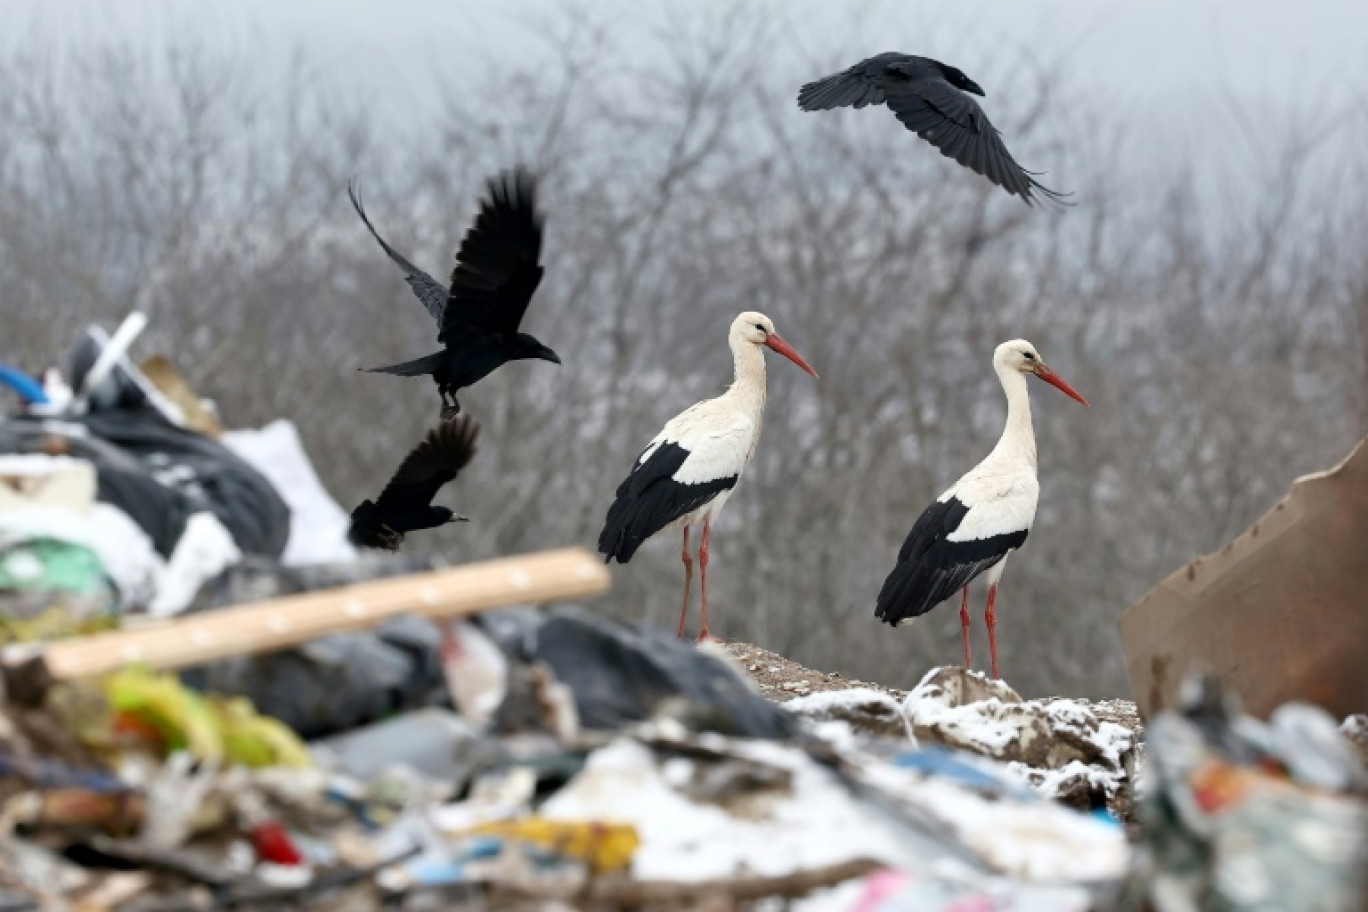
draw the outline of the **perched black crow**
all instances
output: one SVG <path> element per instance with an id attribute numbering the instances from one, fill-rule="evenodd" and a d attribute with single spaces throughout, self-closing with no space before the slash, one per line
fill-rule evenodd
<path id="1" fill-rule="evenodd" d="M 359 216 L 388 255 L 405 271 L 408 284 L 439 325 L 438 341 L 446 347 L 441 351 L 415 360 L 368 370 L 411 377 L 432 374 L 442 397 L 442 419 L 450 418 L 461 410 L 455 392 L 473 384 L 510 360 L 537 358 L 560 364 L 559 355 L 532 336 L 517 330 L 544 271 L 539 262 L 543 221 L 535 206 L 535 179 L 523 168 L 501 174 L 488 182 L 489 198 L 483 202 L 475 224 L 463 239 L 448 289 L 392 249 L 377 232 L 366 215 L 355 186 L 349 187 L 350 198 Z"/>
<path id="2" fill-rule="evenodd" d="M 802 86 L 797 100 L 801 110 L 814 111 L 846 106 L 858 108 L 885 103 L 906 127 L 938 148 L 942 154 L 980 174 L 1030 205 L 1035 203 L 1034 191 L 1055 203 L 1064 203 L 1066 195 L 1045 188 L 1014 160 L 980 106 L 967 93 L 985 96 L 983 90 L 959 69 L 928 58 L 888 52 L 867 59 L 841 72 Z"/>
<path id="3" fill-rule="evenodd" d="M 366 500 L 352 512 L 348 537 L 354 544 L 396 551 L 407 533 L 466 519 L 446 507 L 430 505 L 432 500 L 442 486 L 454 479 L 475 453 L 479 426 L 473 419 L 464 416 L 445 421 L 431 432 L 404 460 L 376 501 Z"/>

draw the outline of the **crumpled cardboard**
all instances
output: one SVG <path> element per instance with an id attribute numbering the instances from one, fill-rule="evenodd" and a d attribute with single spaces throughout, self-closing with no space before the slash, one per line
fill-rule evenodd
<path id="1" fill-rule="evenodd" d="M 1168 577 L 1122 615 L 1120 623 L 1133 693 L 1141 713 L 1146 717 L 1174 703 L 1182 680 L 1194 673 L 1211 673 L 1240 698 L 1247 712 L 1260 718 L 1290 699 L 1312 702 L 1340 718 L 1368 708 L 1368 662 L 1364 662 L 1364 644 L 1368 643 L 1368 441 L 1365 437 L 1336 468 L 1296 479 L 1289 494 L 1244 532 L 1219 551 L 1197 559 Z"/>

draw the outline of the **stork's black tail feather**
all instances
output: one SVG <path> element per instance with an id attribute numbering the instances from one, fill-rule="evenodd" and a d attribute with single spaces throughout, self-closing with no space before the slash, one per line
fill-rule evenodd
<path id="1" fill-rule="evenodd" d="M 619 495 L 610 508 L 598 541 L 598 551 L 605 555 L 605 564 L 611 563 L 615 557 L 621 565 L 627 563 L 639 547 L 657 528 L 643 533 L 641 500 L 622 493 L 620 488 Z"/>
<path id="2" fill-rule="evenodd" d="M 639 470 L 620 485 L 616 498 L 609 510 L 598 543 L 598 550 L 606 556 L 605 563 L 610 563 L 613 558 L 624 564 L 628 562 L 642 543 L 666 527 L 710 502 L 720 493 L 733 487 L 737 481 L 735 476 L 694 484 L 680 484 L 667 477 L 657 479 L 643 486 L 637 484 L 643 475 Z"/>

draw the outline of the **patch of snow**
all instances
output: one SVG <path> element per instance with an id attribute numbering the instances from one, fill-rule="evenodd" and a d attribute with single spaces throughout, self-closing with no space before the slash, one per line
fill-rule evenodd
<path id="1" fill-rule="evenodd" d="M 903 703 L 903 709 L 914 726 L 934 727 L 957 734 L 958 744 L 975 744 L 991 755 L 997 755 L 1020 736 L 1019 729 L 1010 721 L 998 717 L 1006 705 L 998 698 L 957 706 L 950 706 L 938 699 L 928 699 L 915 688 Z"/>
<path id="2" fill-rule="evenodd" d="M 936 822 L 943 831 L 987 860 L 1001 873 L 1030 881 L 1076 882 L 1119 878 L 1127 868 L 1128 848 L 1121 828 L 1048 801 L 1020 802 L 1002 800 L 945 780 L 886 765 L 869 765 L 865 773 L 886 793 Z"/>
<path id="3" fill-rule="evenodd" d="M 1113 766 L 1119 769 L 1126 753 L 1135 747 L 1135 737 L 1131 731 L 1116 723 L 1098 720 L 1092 709 L 1073 700 L 1065 699 L 1055 699 L 1043 703 L 1055 731 L 1066 732 L 1091 744 Z"/>
<path id="4" fill-rule="evenodd" d="M 975 895 L 990 884 L 1024 880 L 1044 884 L 1078 884 L 1121 877 L 1127 865 L 1127 846 L 1120 828 L 1030 795 L 1022 798 L 903 768 L 850 751 L 847 770 L 866 787 L 852 790 L 840 777 L 799 749 L 775 742 L 741 741 L 716 736 L 695 738 L 697 745 L 790 772 L 792 788 L 750 795 L 743 813 L 731 814 L 726 806 L 693 799 L 681 790 L 704 760 L 660 759 L 649 747 L 625 737 L 593 753 L 581 773 L 543 804 L 540 812 L 551 819 L 635 825 L 642 843 L 632 861 L 632 876 L 644 880 L 703 881 L 743 873 L 773 876 L 864 858 L 912 873 L 969 885 Z M 849 908 L 834 903 L 851 894 L 841 889 L 804 909 Z"/>
<path id="5" fill-rule="evenodd" d="M 293 423 L 285 419 L 279 419 L 261 428 L 226 431 L 222 436 L 222 442 L 267 478 L 291 510 L 291 525 L 287 544 L 281 559 L 288 566 L 351 561 L 357 558 L 357 551 L 346 538 L 350 517 L 327 492 L 314 470 Z"/>
<path id="6" fill-rule="evenodd" d="M 818 738 L 839 749 L 847 749 L 855 747 L 861 740 L 850 723 L 842 720 L 829 720 L 812 723 L 812 731 Z"/>
<path id="7" fill-rule="evenodd" d="M 552 819 L 627 823 L 636 826 L 642 842 L 632 862 L 633 876 L 648 880 L 699 881 L 727 877 L 745 871 L 770 877 L 866 857 L 892 865 L 925 863 L 912 852 L 896 827 L 870 814 L 830 772 L 796 749 L 777 744 L 745 743 L 748 758 L 788 769 L 792 775 L 792 795 L 777 795 L 761 815 L 734 817 L 719 805 L 693 801 L 671 787 L 682 768 L 675 765 L 667 776 L 648 747 L 624 738 L 594 753 L 580 774 L 544 804 L 541 812 Z"/>
<path id="8" fill-rule="evenodd" d="M 1038 768 L 1016 761 L 1006 764 L 1007 769 L 1046 798 L 1059 798 L 1084 785 L 1111 795 L 1119 785 L 1116 773 L 1075 760 L 1058 769 Z"/>
<path id="9" fill-rule="evenodd" d="M 1101 798 L 1111 801 L 1126 783 L 1126 759 L 1136 748 L 1136 736 L 1121 724 L 1100 721 L 1089 706 L 1073 699 L 1022 700 L 1002 682 L 950 667 L 930 671 L 905 699 L 902 707 L 917 736 L 925 741 L 937 742 L 1010 763 L 1010 770 L 1045 796 L 1069 801 L 1078 806 L 1089 806 Z"/>
<path id="10" fill-rule="evenodd" d="M 916 740 L 898 701 L 884 692 L 864 687 L 855 687 L 842 690 L 803 695 L 782 704 L 784 709 L 803 718 L 813 725 L 846 723 L 846 733 L 834 733 L 837 738 L 859 735 L 872 735 L 897 738 L 904 737 L 915 746 Z"/>
<path id="11" fill-rule="evenodd" d="M 783 704 L 783 708 L 802 714 L 826 714 L 835 709 L 852 708 L 860 708 L 872 704 L 889 707 L 895 712 L 899 711 L 897 701 L 887 694 L 871 688 L 849 688 L 849 689 L 816 693 L 795 698 Z"/>

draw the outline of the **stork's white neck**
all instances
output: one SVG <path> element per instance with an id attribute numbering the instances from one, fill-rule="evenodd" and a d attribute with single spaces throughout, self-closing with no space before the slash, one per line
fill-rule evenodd
<path id="1" fill-rule="evenodd" d="M 1027 378 L 1025 374 L 1011 367 L 994 365 L 1005 393 L 1008 405 L 1006 424 L 1000 439 L 988 459 L 1007 460 L 1024 463 L 1034 472 L 1037 466 L 1037 455 L 1029 399 Z"/>
<path id="2" fill-rule="evenodd" d="M 766 393 L 766 371 L 764 355 L 759 346 L 742 338 L 733 337 L 729 341 L 734 363 L 734 380 L 725 395 L 737 401 L 739 406 L 753 412 L 757 422 L 764 408 Z"/>

